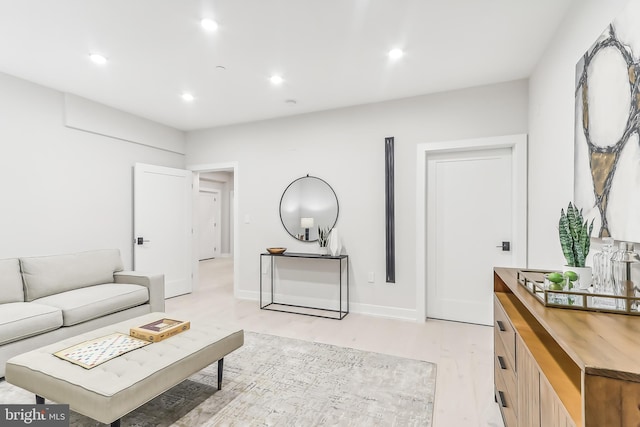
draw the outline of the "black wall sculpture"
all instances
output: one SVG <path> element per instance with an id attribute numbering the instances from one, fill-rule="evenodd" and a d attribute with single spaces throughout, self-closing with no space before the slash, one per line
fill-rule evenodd
<path id="1" fill-rule="evenodd" d="M 395 283 L 395 245 L 394 194 L 394 137 L 387 137 L 385 140 L 385 194 L 386 238 L 386 283 Z"/>

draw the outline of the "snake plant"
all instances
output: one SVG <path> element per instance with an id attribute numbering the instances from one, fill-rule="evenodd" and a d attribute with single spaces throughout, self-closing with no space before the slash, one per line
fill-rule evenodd
<path id="1" fill-rule="evenodd" d="M 328 245 L 329 236 L 331 229 L 328 227 L 324 228 L 320 227 L 318 227 L 318 242 L 320 247 L 327 247 Z"/>
<path id="2" fill-rule="evenodd" d="M 584 267 L 586 258 L 590 249 L 590 237 L 593 227 L 593 219 L 589 225 L 588 221 L 583 219 L 582 213 L 582 209 L 578 210 L 570 201 L 566 213 L 562 208 L 559 223 L 559 236 L 562 250 L 567 262 L 567 265 L 571 267 Z"/>

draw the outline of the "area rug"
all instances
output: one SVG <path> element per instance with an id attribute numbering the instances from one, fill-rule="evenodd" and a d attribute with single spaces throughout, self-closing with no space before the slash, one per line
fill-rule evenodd
<path id="1" fill-rule="evenodd" d="M 240 426 L 244 427 L 291 426 L 432 426 L 435 387 L 436 365 L 431 363 L 330 345 L 249 332 L 245 332 L 245 345 L 225 358 L 222 390 L 217 391 L 217 363 L 213 364 L 123 418 L 121 426 Z M 34 395 L 2 381 L 0 385 L 0 403 L 34 403 Z M 103 425 L 73 412 L 69 424 L 80 427 Z"/>

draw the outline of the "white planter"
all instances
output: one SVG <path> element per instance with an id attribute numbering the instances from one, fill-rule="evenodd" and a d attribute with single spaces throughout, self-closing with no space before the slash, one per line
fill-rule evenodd
<path id="1" fill-rule="evenodd" d="M 329 254 L 329 250 L 328 247 L 324 246 L 326 247 L 320 247 L 319 254 L 322 255 L 327 255 Z"/>
<path id="2" fill-rule="evenodd" d="M 572 267 L 564 265 L 563 268 L 563 272 L 570 271 L 577 273 L 579 277 L 578 280 L 578 287 L 581 289 L 586 289 L 590 287 L 592 283 L 592 267 L 589 266 L 585 267 Z"/>

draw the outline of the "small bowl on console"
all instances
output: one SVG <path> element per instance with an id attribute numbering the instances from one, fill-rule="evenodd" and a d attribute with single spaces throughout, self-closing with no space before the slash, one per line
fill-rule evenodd
<path id="1" fill-rule="evenodd" d="M 271 254 L 283 254 L 286 250 L 286 248 L 278 247 L 275 247 L 271 248 L 267 248 L 267 251 Z"/>

